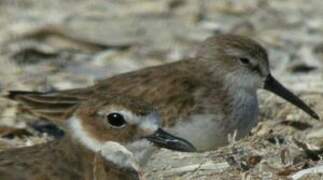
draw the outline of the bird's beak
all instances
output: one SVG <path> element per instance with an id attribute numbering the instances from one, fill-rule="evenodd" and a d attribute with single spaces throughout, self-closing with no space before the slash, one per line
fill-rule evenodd
<path id="1" fill-rule="evenodd" d="M 167 132 L 160 128 L 152 135 L 146 137 L 147 139 L 158 146 L 169 149 L 178 151 L 187 152 L 195 152 L 196 150 L 194 146 L 189 142 L 186 140 L 175 136 Z"/>
<path id="2" fill-rule="evenodd" d="M 277 95 L 283 98 L 301 109 L 312 117 L 316 119 L 320 119 L 320 118 L 316 112 L 315 112 L 309 107 L 300 99 L 292 93 L 277 81 L 274 77 L 269 74 L 266 79 L 265 81 L 264 88 L 265 89 L 272 92 Z"/>

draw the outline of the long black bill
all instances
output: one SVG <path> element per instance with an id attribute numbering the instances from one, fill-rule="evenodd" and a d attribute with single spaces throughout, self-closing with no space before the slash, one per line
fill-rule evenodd
<path id="1" fill-rule="evenodd" d="M 269 74 L 265 82 L 264 89 L 268 90 L 281 97 L 298 107 L 308 114 L 312 117 L 316 119 L 320 119 L 320 118 L 316 112 L 315 112 L 309 107 L 300 99 L 288 90 L 275 79 L 270 75 Z"/>
<path id="2" fill-rule="evenodd" d="M 189 142 L 186 140 L 175 136 L 167 132 L 160 128 L 154 133 L 154 134 L 147 137 L 146 138 L 150 141 L 158 146 L 169 149 L 178 151 L 187 152 L 195 152 L 196 150 L 194 146 Z"/>

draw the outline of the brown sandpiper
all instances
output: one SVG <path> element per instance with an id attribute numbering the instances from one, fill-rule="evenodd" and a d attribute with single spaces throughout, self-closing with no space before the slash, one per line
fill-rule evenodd
<path id="1" fill-rule="evenodd" d="M 11 91 L 8 97 L 20 102 L 23 108 L 39 116 L 44 117 L 57 124 L 61 124 L 65 120 L 63 116 L 67 109 L 80 101 L 85 100 L 94 95 L 115 93 L 138 97 L 156 106 L 162 117 L 162 126 L 168 129 L 175 134 L 188 140 L 199 150 L 210 150 L 228 144 L 228 134 L 236 133 L 236 139 L 246 136 L 257 123 L 259 113 L 257 95 L 257 90 L 263 88 L 283 98 L 298 107 L 315 119 L 319 119 L 318 114 L 281 84 L 272 76 L 269 67 L 269 59 L 266 50 L 257 42 L 249 38 L 236 35 L 227 34 L 211 37 L 202 42 L 195 57 L 167 64 L 146 68 L 131 72 L 116 75 L 100 81 L 91 87 L 51 92 L 37 92 Z"/>

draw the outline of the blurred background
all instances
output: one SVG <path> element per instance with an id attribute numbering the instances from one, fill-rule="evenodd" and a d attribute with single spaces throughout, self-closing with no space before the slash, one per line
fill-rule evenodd
<path id="1" fill-rule="evenodd" d="M 4 94 L 9 90 L 26 90 L 49 91 L 92 85 L 97 80 L 120 73 L 188 58 L 194 55 L 195 47 L 207 37 L 224 33 L 232 33 L 252 37 L 268 49 L 273 73 L 279 80 L 302 98 L 323 116 L 323 83 L 322 78 L 323 50 L 323 1 L 319 0 L 207 0 L 47 0 L 0 0 L 0 93 Z M 295 157 L 304 152 L 307 142 L 320 149 L 323 145 L 319 139 L 323 138 L 322 123 L 311 119 L 295 108 L 269 93 L 260 91 L 261 118 L 262 122 L 256 129 L 254 135 L 263 137 L 258 144 L 269 143 L 266 157 L 274 158 L 285 148 L 291 148 L 291 154 L 295 153 Z M 43 133 L 44 127 L 46 132 L 54 127 L 41 124 L 29 126 L 28 122 L 36 118 L 19 114 L 14 103 L 2 98 L 0 102 L 0 134 L 3 138 L 0 149 L 29 145 L 45 141 L 51 138 L 51 134 Z M 187 173 L 184 178 L 193 177 L 198 179 L 204 175 L 206 179 L 219 176 L 213 168 L 214 175 Z M 293 141 L 295 138 L 305 143 L 301 146 Z M 239 177 L 245 172 L 240 169 L 234 177 Z M 200 157 L 196 157 L 194 162 L 205 161 Z M 281 164 L 274 167 L 280 169 L 288 165 Z M 168 177 L 177 176 L 176 172 Z M 235 172 L 229 168 L 228 172 Z M 271 177 L 279 173 L 274 172 Z M 161 160 L 156 157 L 156 162 Z M 302 159 L 312 161 L 314 159 Z"/>

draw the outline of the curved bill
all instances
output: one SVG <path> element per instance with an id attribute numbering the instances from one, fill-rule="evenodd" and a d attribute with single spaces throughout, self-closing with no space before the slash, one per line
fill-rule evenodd
<path id="1" fill-rule="evenodd" d="M 279 96 L 288 101 L 296 106 L 301 109 L 309 115 L 315 119 L 320 119 L 320 118 L 316 112 L 315 112 L 309 107 L 300 99 L 292 93 L 282 85 L 275 79 L 270 75 L 269 74 L 267 78 L 265 81 L 264 89 L 268 90 Z"/>
<path id="2" fill-rule="evenodd" d="M 146 137 L 147 139 L 158 146 L 169 149 L 178 151 L 187 152 L 195 152 L 196 150 L 194 146 L 189 142 L 186 140 L 175 136 L 167 132 L 160 128 L 152 135 Z"/>

